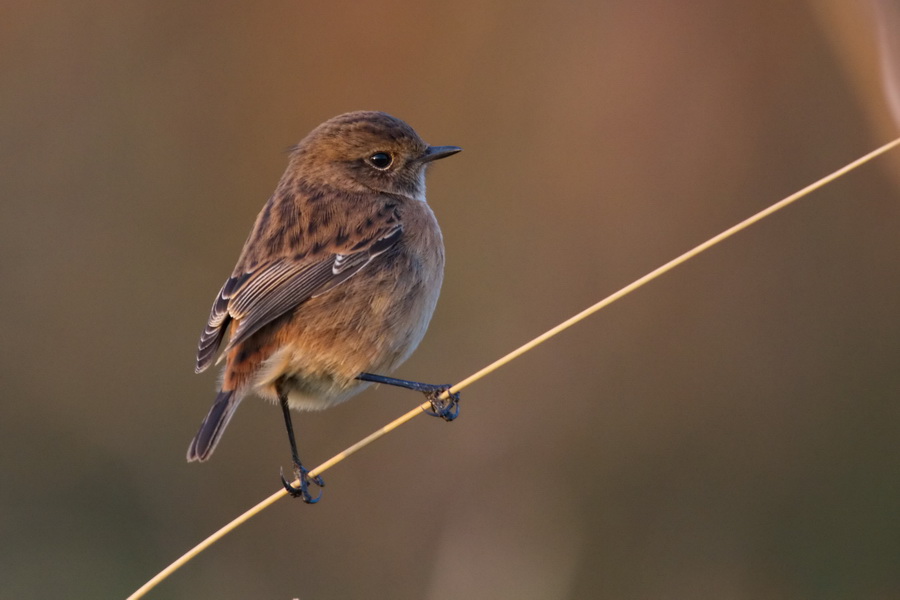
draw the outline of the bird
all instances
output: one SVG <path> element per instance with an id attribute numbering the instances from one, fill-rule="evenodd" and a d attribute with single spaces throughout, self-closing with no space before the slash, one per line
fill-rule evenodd
<path id="1" fill-rule="evenodd" d="M 417 390 L 431 399 L 435 415 L 450 421 L 458 415 L 458 394 L 440 400 L 439 396 L 451 387 L 396 379 L 385 376 L 408 358 L 422 340 L 439 298 L 445 260 L 442 234 L 434 214 L 426 201 L 425 171 L 434 162 L 462 151 L 458 146 L 429 146 L 407 123 L 382 111 L 359 111 L 341 114 L 322 123 L 291 149 L 286 170 L 257 217 L 234 268 L 215 299 L 197 348 L 196 373 L 204 372 L 213 362 L 228 332 L 229 337 L 216 362 L 224 362 L 217 397 L 188 448 L 188 462 L 209 460 L 241 401 L 251 393 L 281 405 L 291 448 L 294 474 L 299 486 L 289 483 L 282 474 L 282 484 L 290 494 L 312 504 L 321 498 L 322 478 L 310 478 L 299 457 L 290 411 L 319 411 L 344 401 L 375 382 Z M 311 483 L 320 488 L 317 497 L 310 492 Z"/>

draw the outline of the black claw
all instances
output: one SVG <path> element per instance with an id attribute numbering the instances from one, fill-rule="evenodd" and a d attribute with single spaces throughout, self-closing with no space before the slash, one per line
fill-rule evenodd
<path id="1" fill-rule="evenodd" d="M 442 418 L 448 422 L 455 420 L 459 414 L 459 404 L 460 396 L 458 392 L 450 394 L 447 399 L 441 399 L 440 395 L 451 388 L 451 384 L 444 386 L 436 386 L 436 389 L 425 393 L 426 397 L 431 401 L 433 411 L 425 411 L 428 415 Z"/>
<path id="2" fill-rule="evenodd" d="M 321 489 L 325 484 L 321 476 L 317 476 L 310 478 L 306 469 L 301 467 L 294 467 L 295 478 L 300 481 L 300 488 L 296 487 L 286 480 L 283 474 L 283 468 L 281 472 L 281 477 L 282 483 L 286 491 L 294 498 L 301 497 L 304 502 L 308 504 L 315 504 L 320 500 L 323 493 Z M 318 495 L 314 497 L 310 494 L 309 489 L 310 482 L 320 488 Z"/>

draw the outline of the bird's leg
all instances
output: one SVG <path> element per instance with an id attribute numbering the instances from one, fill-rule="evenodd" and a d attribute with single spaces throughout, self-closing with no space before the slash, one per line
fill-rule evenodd
<path id="1" fill-rule="evenodd" d="M 294 477 L 300 481 L 299 489 L 288 482 L 283 475 L 283 469 L 281 476 L 283 486 L 292 497 L 302 497 L 303 501 L 309 504 L 318 503 L 322 494 L 321 489 L 316 497 L 312 497 L 309 491 L 309 484 L 312 483 L 321 488 L 325 485 L 321 477 L 310 478 L 307 470 L 301 463 L 298 452 L 286 392 L 278 385 L 278 394 L 291 447 Z"/>
<path id="2" fill-rule="evenodd" d="M 459 413 L 459 393 L 451 393 L 447 399 L 439 399 L 442 393 L 450 389 L 452 385 L 437 385 L 397 379 L 375 374 L 361 373 L 357 378 L 358 380 L 395 386 L 424 393 L 432 405 L 433 411 L 426 411 L 428 415 L 439 417 L 449 422 L 455 419 Z"/>

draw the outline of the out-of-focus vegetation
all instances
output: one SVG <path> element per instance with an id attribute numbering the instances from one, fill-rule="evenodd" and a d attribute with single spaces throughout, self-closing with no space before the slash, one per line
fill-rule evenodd
<path id="1" fill-rule="evenodd" d="M 430 143 L 462 145 L 465 153 L 434 168 L 428 196 L 445 232 L 448 262 L 444 291 L 428 336 L 398 376 L 431 381 L 457 381 L 522 342 L 710 236 L 893 137 L 869 14 L 847 2 L 463 2 L 433 3 L 217 3 L 148 2 L 6 3 L 0 23 L 0 305 L 2 309 L 0 436 L 0 597 L 116 598 L 126 595 L 215 528 L 277 488 L 288 450 L 278 409 L 258 401 L 246 401 L 210 464 L 186 464 L 183 453 L 212 399 L 214 375 L 193 375 L 193 351 L 213 296 L 229 272 L 255 215 L 285 167 L 285 149 L 326 118 L 350 109 L 381 109 L 409 121 Z M 150 598 L 870 598 L 899 596 L 900 342 L 900 155 L 866 167 L 692 262 L 466 390 L 458 422 L 418 419 L 327 474 L 324 501 L 313 507 L 283 500 L 153 591 Z M 420 397 L 380 388 L 328 412 L 297 418 L 304 458 L 315 465 L 420 401 Z"/>

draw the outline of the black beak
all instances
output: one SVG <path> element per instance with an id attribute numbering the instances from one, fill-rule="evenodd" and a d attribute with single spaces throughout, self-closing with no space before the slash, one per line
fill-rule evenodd
<path id="1" fill-rule="evenodd" d="M 444 158 L 460 152 L 462 148 L 454 146 L 430 146 L 420 158 L 421 162 L 425 163 Z"/>

